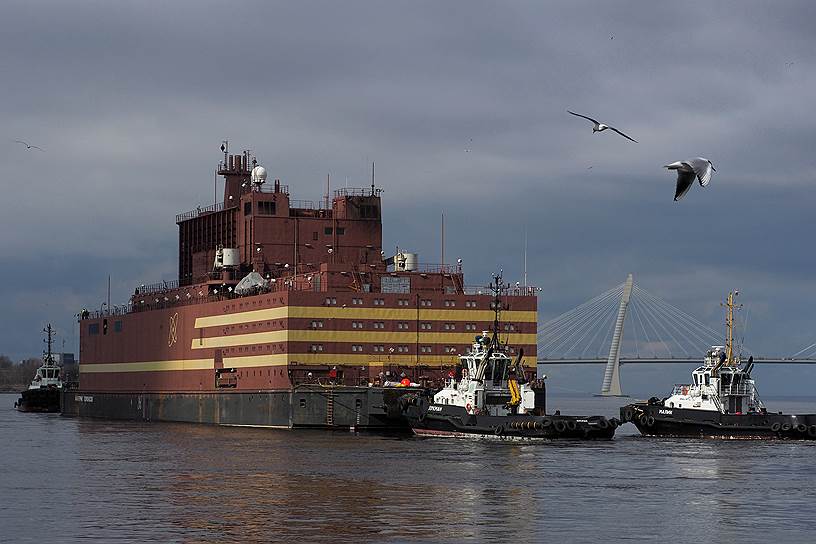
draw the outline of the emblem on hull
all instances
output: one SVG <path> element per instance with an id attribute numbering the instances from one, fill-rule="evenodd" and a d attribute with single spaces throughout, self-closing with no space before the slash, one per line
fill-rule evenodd
<path id="1" fill-rule="evenodd" d="M 177 327 L 179 319 L 179 315 L 176 311 L 173 316 L 170 317 L 169 325 L 168 338 L 168 347 L 172 347 L 177 341 Z"/>

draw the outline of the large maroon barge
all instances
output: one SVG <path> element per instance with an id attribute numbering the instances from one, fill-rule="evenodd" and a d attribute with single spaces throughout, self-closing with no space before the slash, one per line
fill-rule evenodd
<path id="1" fill-rule="evenodd" d="M 382 250 L 381 196 L 372 176 L 370 188 L 336 190 L 319 203 L 290 200 L 289 189 L 278 180 L 266 185 L 266 172 L 247 152 L 231 156 L 226 150 L 217 170 L 224 179 L 224 201 L 176 216 L 179 234 L 178 280 L 137 287 L 127 306 L 80 314 L 80 383 L 63 394 L 63 414 L 77 416 L 261 426 L 379 429 L 395 426 L 399 417 L 398 397 L 406 391 L 396 383 L 422 387 L 438 386 L 479 332 L 490 328 L 494 315 L 490 290 L 466 286 L 461 264 L 420 265 L 414 253 L 398 252 L 386 259 Z M 524 366 L 535 374 L 537 297 L 533 287 L 518 287 L 502 297 L 503 342 L 525 354 Z"/>

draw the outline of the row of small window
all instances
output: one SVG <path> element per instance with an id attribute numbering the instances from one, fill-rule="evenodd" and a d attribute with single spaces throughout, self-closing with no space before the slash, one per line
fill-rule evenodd
<path id="1" fill-rule="evenodd" d="M 323 321 L 317 320 L 312 320 L 309 326 L 313 329 L 317 329 L 325 327 Z M 397 322 L 396 326 L 397 330 L 409 330 L 410 326 L 408 322 Z M 359 321 L 352 321 L 352 329 L 364 329 L 366 323 Z M 433 323 L 425 322 L 420 324 L 420 330 L 433 330 Z M 456 323 L 445 323 L 442 330 L 451 331 L 456 330 Z M 474 331 L 478 329 L 475 323 L 466 323 L 463 330 L 470 331 Z M 385 329 L 385 322 L 372 322 L 372 329 Z M 504 330 L 509 331 L 515 330 L 515 326 L 511 324 L 506 324 Z"/>
<path id="2" fill-rule="evenodd" d="M 373 306 L 385 306 L 385 299 L 377 298 L 372 300 Z M 333 297 L 327 297 L 325 300 L 325 305 L 337 305 L 337 299 Z M 364 303 L 363 298 L 351 298 L 351 305 L 363 305 Z M 425 307 L 431 307 L 433 302 L 429 299 L 422 299 L 420 302 L 420 306 Z M 410 301 L 407 299 L 398 299 L 397 304 L 399 306 L 410 306 Z M 457 303 L 453 300 L 445 300 L 443 304 L 447 307 L 455 307 Z M 465 307 L 473 308 L 477 307 L 476 301 L 465 301 Z"/>
<path id="3" fill-rule="evenodd" d="M 401 345 L 393 348 L 389 348 L 389 352 L 404 353 L 409 353 L 409 346 L 405 345 Z M 433 346 L 420 346 L 420 353 L 424 353 L 428 354 L 433 353 Z M 385 352 L 385 346 L 381 345 L 372 346 L 372 352 L 377 353 L 381 353 Z M 351 345 L 351 352 L 364 352 L 364 346 L 362 345 Z M 456 353 L 457 349 L 453 346 L 447 346 L 443 349 L 445 353 Z M 319 347 L 319 349 L 311 349 L 311 351 L 323 351 L 322 345 L 316 345 L 311 347 L 314 348 Z"/>
<path id="4" fill-rule="evenodd" d="M 91 323 L 88 327 L 88 335 L 98 335 L 100 332 L 100 323 Z M 114 323 L 114 332 L 122 332 L 123 328 L 123 322 L 120 320 L 116 320 Z M 104 318 L 102 326 L 102 330 L 103 334 L 107 334 L 108 328 L 108 320 Z"/>
<path id="5" fill-rule="evenodd" d="M 324 234 L 327 235 L 332 235 L 333 231 L 332 227 L 325 227 L 324 230 Z M 343 227 L 337 227 L 336 232 L 339 235 L 344 235 L 345 233 L 345 228 Z M 317 240 L 318 238 L 318 234 L 315 230 L 315 232 L 313 232 L 313 240 Z"/>
<path id="6" fill-rule="evenodd" d="M 354 305 L 363 305 L 363 298 L 352 298 L 351 302 L 353 306 Z M 383 300 L 378 298 L 373 300 L 373 305 L 378 306 L 384 306 L 385 304 L 384 298 Z M 333 298 L 331 299 L 326 298 L 326 305 L 332 304 L 336 305 L 336 299 Z M 330 304 L 329 300 L 333 301 Z"/>

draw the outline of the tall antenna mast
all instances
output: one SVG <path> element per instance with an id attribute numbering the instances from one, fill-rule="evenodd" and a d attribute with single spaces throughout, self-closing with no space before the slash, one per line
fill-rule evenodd
<path id="1" fill-rule="evenodd" d="M 440 263 L 441 267 L 444 267 L 445 260 L 444 241 L 445 234 L 444 229 L 444 210 L 441 213 L 441 234 L 440 238 L 441 246 L 441 261 Z"/>
<path id="2" fill-rule="evenodd" d="M 42 331 L 47 333 L 47 349 L 45 361 L 47 365 L 53 363 L 52 349 L 52 345 L 53 339 L 52 340 L 53 330 L 49 322 L 46 328 Z"/>
<path id="3" fill-rule="evenodd" d="M 726 339 L 726 362 L 729 366 L 734 364 L 733 334 L 734 320 L 734 308 L 740 308 L 741 306 L 734 303 L 734 299 L 740 292 L 735 290 L 736 291 L 729 292 L 727 300 L 723 305 L 727 306 L 726 321 L 727 334 Z"/>
<path id="4" fill-rule="evenodd" d="M 372 161 L 371 182 L 371 196 L 374 196 L 375 192 L 375 161 Z"/>
<path id="5" fill-rule="evenodd" d="M 330 173 L 327 173 L 326 193 L 325 196 L 325 207 L 328 211 L 329 208 L 330 182 Z"/>
<path id="6" fill-rule="evenodd" d="M 524 234 L 524 286 L 526 287 L 528 286 L 527 269 L 527 228 L 525 225 Z"/>

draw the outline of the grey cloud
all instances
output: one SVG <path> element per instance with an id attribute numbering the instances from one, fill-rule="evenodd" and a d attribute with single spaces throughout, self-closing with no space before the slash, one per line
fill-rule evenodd
<path id="1" fill-rule="evenodd" d="M 18 2 L 0 7 L 1 139 L 29 139 L 48 150 L 39 157 L 13 145 L 0 145 L 2 185 L 0 251 L 18 263 L 0 271 L 0 295 L 13 304 L 0 335 L 0 350 L 24 356 L 37 351 L 43 313 L 67 313 L 70 306 L 100 303 L 108 272 L 114 276 L 116 297 L 125 299 L 134 284 L 175 274 L 175 214 L 212 201 L 214 168 L 221 139 L 229 137 L 233 149 L 248 148 L 301 199 L 320 199 L 328 172 L 334 185 L 367 185 L 371 160 L 377 160 L 378 182 L 385 187 L 385 246 L 413 247 L 430 263 L 438 260 L 438 219 L 443 208 L 448 218 L 448 256 L 465 258 L 469 283 L 483 283 L 499 265 L 520 279 L 523 229 L 528 228 L 530 280 L 543 287 L 540 308 L 543 321 L 620 282 L 630 270 L 643 287 L 717 326 L 720 320 L 717 303 L 729 288 L 741 287 L 757 309 L 749 343 L 768 351 L 794 351 L 815 340 L 807 331 L 816 330 L 812 302 L 814 259 L 811 255 L 814 161 L 812 90 L 816 84 L 812 2 L 687 2 L 661 5 L 622 3 L 363 2 L 107 4 Z M 718 169 L 709 188 L 691 193 L 681 204 L 672 202 L 674 179 L 661 165 L 696 154 L 710 157 Z M 564 111 L 568 108 L 604 119 L 641 141 L 640 145 L 597 133 Z M 47 291 L 21 287 L 33 269 L 49 270 Z M 44 292 L 60 304 L 36 312 Z"/>

